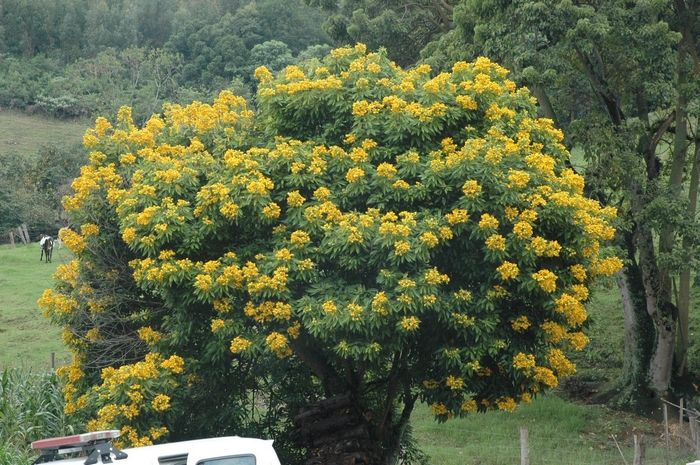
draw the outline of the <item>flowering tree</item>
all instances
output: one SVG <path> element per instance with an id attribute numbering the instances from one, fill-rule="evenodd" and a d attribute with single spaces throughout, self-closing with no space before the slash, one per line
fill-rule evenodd
<path id="1" fill-rule="evenodd" d="M 77 254 L 75 281 L 60 273 L 58 292 L 47 291 L 42 302 L 48 314 L 66 326 L 76 354 L 66 394 L 73 410 L 95 403 L 101 407 L 90 427 L 122 426 L 131 442 L 147 442 L 169 429 L 164 411 L 191 409 L 184 394 L 171 406 L 176 384 L 195 390 L 210 377 L 201 360 L 221 359 L 230 366 L 261 356 L 273 356 L 281 366 L 298 363 L 327 396 L 349 392 L 365 419 L 371 436 L 379 446 L 376 461 L 396 451 L 415 401 L 428 401 L 439 420 L 488 409 L 511 410 L 576 370 L 562 350 L 584 348 L 585 301 L 594 278 L 617 271 L 622 263 L 600 245 L 612 237 L 615 211 L 583 196 L 583 179 L 565 165 L 568 154 L 550 120 L 537 119 L 534 98 L 505 78 L 507 71 L 485 59 L 454 65 L 452 72 L 433 76 L 426 65 L 404 72 L 379 53 L 369 53 L 361 46 L 334 50 L 324 62 L 304 70 L 292 65 L 276 78 L 260 67 L 257 115 L 247 109 L 243 100 L 223 92 L 213 105 L 172 106 L 141 129 L 134 127 L 126 108 L 113 126 L 102 118 L 84 138 L 92 157 L 65 206 L 83 223 L 81 231 L 63 239 Z M 100 333 L 75 331 L 79 315 L 100 315 L 97 300 L 81 287 L 96 250 L 117 236 L 122 243 L 112 248 L 128 260 L 138 295 L 161 303 L 132 308 L 129 318 L 148 353 L 142 361 L 104 371 L 100 382 L 84 375 L 82 366 Z M 142 390 L 140 363 L 154 389 Z"/>

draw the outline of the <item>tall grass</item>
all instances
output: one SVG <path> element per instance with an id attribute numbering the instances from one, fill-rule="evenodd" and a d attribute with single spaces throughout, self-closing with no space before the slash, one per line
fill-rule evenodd
<path id="1" fill-rule="evenodd" d="M 30 443 L 41 438 L 61 436 L 82 432 L 64 413 L 64 405 L 61 380 L 53 373 L 41 373 L 22 368 L 4 369 L 0 377 L 0 465 L 15 465 L 29 462 L 31 458 L 36 455 L 29 447 Z"/>

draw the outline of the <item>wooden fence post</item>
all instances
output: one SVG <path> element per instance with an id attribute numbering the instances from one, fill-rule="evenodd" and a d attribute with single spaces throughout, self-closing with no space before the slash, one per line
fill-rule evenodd
<path id="1" fill-rule="evenodd" d="M 21 240 L 24 245 L 27 245 L 27 243 L 26 239 L 24 235 L 24 233 L 21 227 L 18 227 L 17 229 L 19 233 L 19 236 Z"/>
<path id="2" fill-rule="evenodd" d="M 634 460 L 633 465 L 644 465 L 645 453 L 645 439 L 644 435 L 638 436 L 634 434 Z"/>
<path id="3" fill-rule="evenodd" d="M 521 452 L 521 465 L 530 465 L 529 446 L 529 432 L 527 428 L 521 426 L 520 430 Z"/>
<path id="4" fill-rule="evenodd" d="M 11 248 L 15 249 L 14 236 L 14 232 L 10 231 L 9 233 L 9 237 Z"/>

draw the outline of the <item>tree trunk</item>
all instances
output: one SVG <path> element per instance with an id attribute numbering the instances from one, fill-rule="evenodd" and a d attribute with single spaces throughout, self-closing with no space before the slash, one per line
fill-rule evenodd
<path id="1" fill-rule="evenodd" d="M 363 411 L 350 393 L 345 393 L 315 403 L 310 405 L 293 418 L 297 428 L 291 437 L 298 445 L 307 448 L 307 460 L 304 465 L 383 465 L 385 460 L 380 439 L 373 434 L 373 430 L 368 422 L 369 413 Z"/>
<path id="2" fill-rule="evenodd" d="M 683 376 L 687 374 L 687 355 L 689 344 L 689 319 L 691 276 L 691 269 L 683 270 L 679 279 L 679 293 L 677 301 L 678 311 L 678 335 L 676 343 L 676 350 L 675 359 L 677 368 L 676 372 L 678 376 Z M 700 180 L 700 144 L 696 143 L 691 171 L 689 190 L 688 219 L 695 220 L 697 209 L 698 191 Z M 684 249 L 689 249 L 691 245 L 691 241 L 688 237 L 684 237 L 683 242 Z"/>
<path id="3" fill-rule="evenodd" d="M 677 321 L 677 311 L 671 300 L 670 291 L 665 287 L 663 282 L 660 278 L 654 252 L 653 236 L 650 231 L 645 228 L 638 228 L 638 239 L 640 258 L 640 262 L 646 297 L 646 309 L 654 322 L 656 330 L 656 339 L 655 350 L 651 360 L 650 375 L 650 385 L 658 396 L 665 396 L 670 385 L 672 371 Z"/>
<path id="4" fill-rule="evenodd" d="M 552 120 L 557 128 L 558 126 L 558 122 L 555 111 L 547 94 L 545 90 L 542 86 L 538 85 L 531 85 L 530 87 L 539 104 L 544 116 L 545 117 Z"/>
<path id="5" fill-rule="evenodd" d="M 618 393 L 612 401 L 618 406 L 632 410 L 640 409 L 649 397 L 648 379 L 649 371 L 655 340 L 655 332 L 653 323 L 647 311 L 644 296 L 644 289 L 639 268 L 636 263 L 632 263 L 615 275 L 622 302 L 625 325 L 625 349 L 622 375 L 620 380 Z"/>

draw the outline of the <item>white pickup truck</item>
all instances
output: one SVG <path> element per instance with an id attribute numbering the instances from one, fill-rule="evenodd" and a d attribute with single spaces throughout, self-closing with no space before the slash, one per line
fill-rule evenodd
<path id="1" fill-rule="evenodd" d="M 103 464 L 128 465 L 281 465 L 272 445 L 273 440 L 267 440 L 237 437 L 227 437 L 193 440 L 119 450 L 113 447 L 110 441 L 120 435 L 119 430 L 110 430 L 36 441 L 32 443 L 32 448 L 39 451 L 41 455 L 31 465 L 60 460 L 61 465 L 79 464 L 84 465 Z M 65 455 L 79 455 L 79 457 L 66 458 Z"/>

